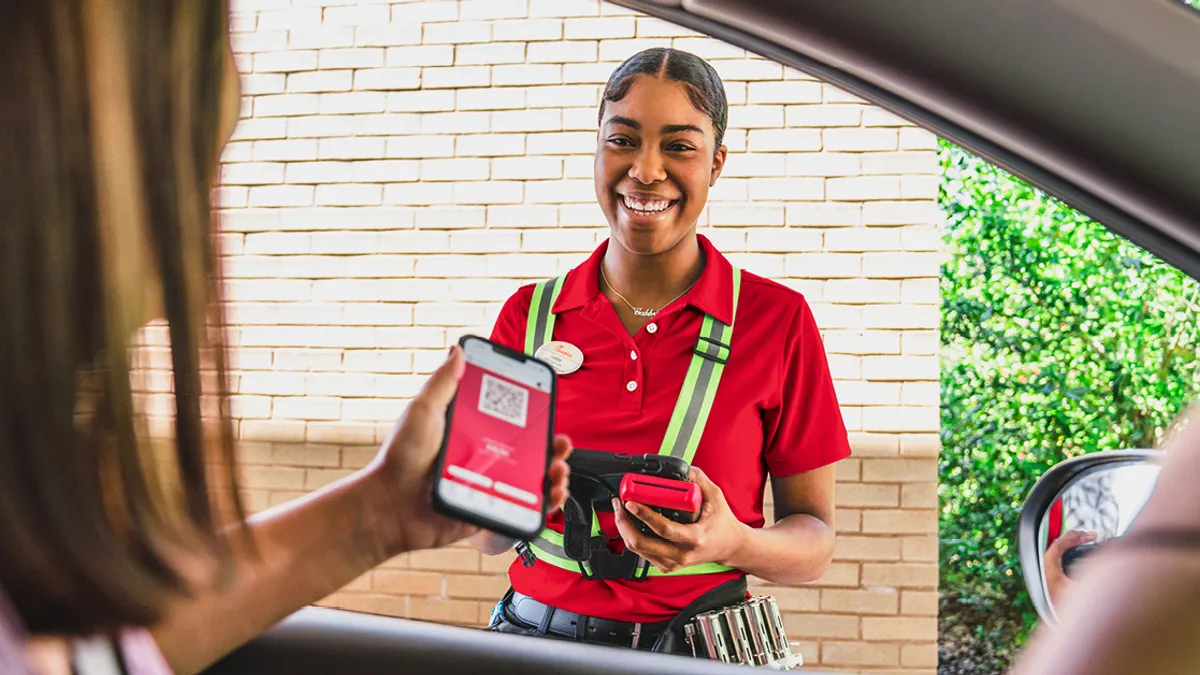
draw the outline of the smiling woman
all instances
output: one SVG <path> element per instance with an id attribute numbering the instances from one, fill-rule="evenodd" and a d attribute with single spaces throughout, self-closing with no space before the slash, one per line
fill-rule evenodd
<path id="1" fill-rule="evenodd" d="M 495 608 L 492 631 L 600 641 L 666 652 L 684 650 L 681 624 L 695 615 L 745 600 L 747 574 L 784 585 L 815 580 L 828 566 L 833 552 L 834 463 L 849 455 L 849 446 L 820 335 L 806 300 L 796 291 L 735 267 L 695 228 L 729 155 L 723 141 L 728 115 L 724 86 L 712 66 L 694 54 L 672 49 L 649 49 L 630 58 L 611 75 L 602 98 L 594 164 L 595 196 L 608 221 L 611 237 L 565 277 L 522 288 L 508 300 L 495 325 L 492 339 L 531 354 L 563 343 L 582 354 L 582 367 L 560 374 L 556 424 L 578 447 L 637 455 L 669 454 L 690 464 L 703 501 L 698 519 L 689 525 L 671 521 L 638 503 L 597 501 L 591 548 L 594 564 L 588 568 L 563 557 L 564 514 L 552 513 L 542 537 L 517 545 L 521 555 L 508 572 L 513 587 Z M 517 543 L 482 532 L 472 541 L 483 553 L 499 554 Z M 776 501 L 775 525 L 764 527 L 764 487 L 769 476 Z"/>

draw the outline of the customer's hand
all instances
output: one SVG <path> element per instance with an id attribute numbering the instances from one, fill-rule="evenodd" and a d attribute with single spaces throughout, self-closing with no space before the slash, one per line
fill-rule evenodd
<path id="1" fill-rule="evenodd" d="M 1096 541 L 1098 536 L 1096 532 L 1077 530 L 1070 530 L 1059 537 L 1047 548 L 1044 558 L 1044 570 L 1048 595 L 1052 605 L 1060 605 L 1063 598 L 1074 582 L 1067 575 L 1063 567 L 1062 559 L 1065 552 L 1079 545 Z"/>
<path id="2" fill-rule="evenodd" d="M 446 412 L 456 392 L 466 363 L 458 345 L 452 347 L 449 358 L 430 378 L 421 392 L 411 402 L 380 451 L 372 467 L 381 495 L 374 519 L 382 531 L 384 545 L 389 556 L 408 551 L 441 547 L 469 536 L 480 529 L 437 513 L 433 508 L 432 491 L 434 480 L 434 464 L 444 437 Z M 566 499 L 569 471 L 566 461 L 572 446 L 564 436 L 554 440 L 554 457 L 549 471 L 550 491 L 549 510 L 559 508 Z"/>

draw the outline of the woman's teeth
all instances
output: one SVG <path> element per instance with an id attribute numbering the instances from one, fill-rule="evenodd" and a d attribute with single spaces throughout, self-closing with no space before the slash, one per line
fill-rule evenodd
<path id="1" fill-rule="evenodd" d="M 622 195 L 624 205 L 629 209 L 640 215 L 648 215 L 661 212 L 672 206 L 672 200 L 644 200 Z"/>

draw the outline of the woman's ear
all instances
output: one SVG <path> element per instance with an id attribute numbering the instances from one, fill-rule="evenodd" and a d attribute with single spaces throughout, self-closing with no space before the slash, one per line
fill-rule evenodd
<path id="1" fill-rule="evenodd" d="M 727 158 L 727 146 L 722 144 L 717 150 L 713 157 L 712 170 L 710 181 L 710 187 L 714 186 L 722 171 Z"/>

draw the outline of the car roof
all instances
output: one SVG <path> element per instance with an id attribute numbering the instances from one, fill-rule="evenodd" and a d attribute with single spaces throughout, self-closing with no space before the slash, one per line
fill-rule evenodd
<path id="1" fill-rule="evenodd" d="M 683 25 L 806 72 L 914 122 L 1008 170 L 1052 194 L 1191 275 L 1200 278 L 1200 13 L 1178 0 L 890 0 L 610 0 L 614 3 Z"/>

